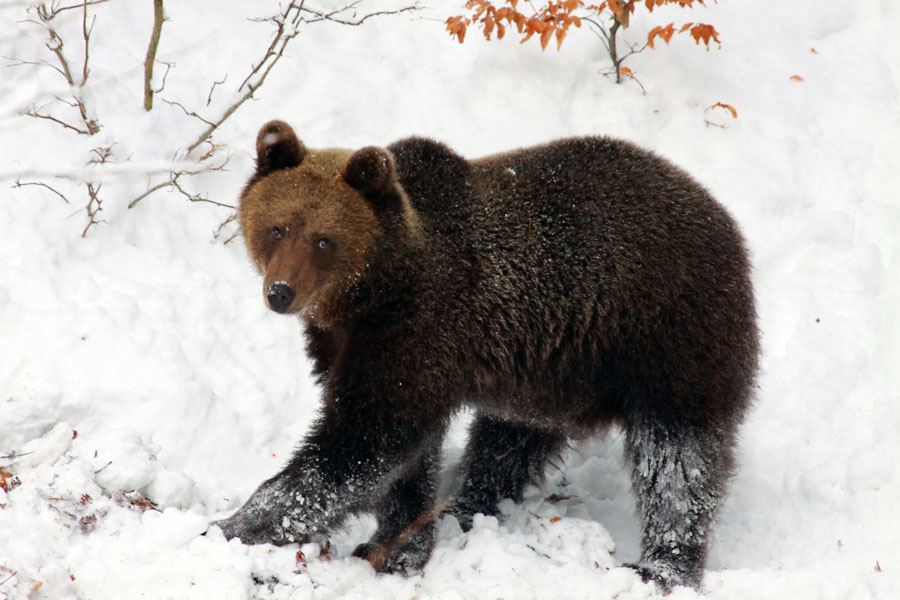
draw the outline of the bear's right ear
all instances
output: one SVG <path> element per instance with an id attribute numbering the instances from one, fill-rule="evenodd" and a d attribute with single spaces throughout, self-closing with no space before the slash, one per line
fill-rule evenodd
<path id="1" fill-rule="evenodd" d="M 296 135 L 293 129 L 285 121 L 273 120 L 264 125 L 259 131 L 256 142 L 257 163 L 256 178 L 264 176 L 274 171 L 295 167 L 301 164 L 306 154 L 306 148 Z"/>

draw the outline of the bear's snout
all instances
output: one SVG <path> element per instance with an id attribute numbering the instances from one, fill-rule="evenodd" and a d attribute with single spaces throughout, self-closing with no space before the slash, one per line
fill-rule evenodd
<path id="1" fill-rule="evenodd" d="M 290 307 L 296 295 L 293 289 L 285 282 L 280 281 L 270 284 L 267 289 L 266 295 L 269 306 L 273 311 L 280 313 L 285 313 Z"/>

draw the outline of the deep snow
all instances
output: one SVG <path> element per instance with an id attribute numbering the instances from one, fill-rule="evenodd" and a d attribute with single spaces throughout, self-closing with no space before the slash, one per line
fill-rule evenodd
<path id="1" fill-rule="evenodd" d="M 159 59 L 175 63 L 151 114 L 141 109 L 141 66 L 152 22 L 150 4 L 116 0 L 96 6 L 88 101 L 104 128 L 91 139 L 20 113 L 68 91 L 49 67 L 7 65 L 49 56 L 35 27 L 23 21 L 25 2 L 0 2 L 0 98 L 0 173 L 5 190 L 0 210 L 0 464 L 20 485 L 0 494 L 0 596 L 12 598 L 651 598 L 656 590 L 619 564 L 637 558 L 639 537 L 617 430 L 578 447 L 520 505 L 506 504 L 504 519 L 482 518 L 468 535 L 445 519 L 434 558 L 419 577 L 379 576 L 349 553 L 373 528 L 364 517 L 333 538 L 327 555 L 318 546 L 248 547 L 205 532 L 210 519 L 226 515 L 281 466 L 315 414 L 317 402 L 296 321 L 267 311 L 240 238 L 226 245 L 212 234 L 231 211 L 162 190 L 128 211 L 127 203 L 150 185 L 146 172 L 169 165 L 173 154 L 204 128 L 161 97 L 214 117 L 267 42 L 268 27 L 246 19 L 274 12 L 275 4 L 206 0 L 168 5 Z M 572 31 L 560 52 L 514 41 L 484 43 L 474 30 L 461 47 L 443 31 L 442 18 L 459 12 L 461 2 L 438 2 L 414 15 L 386 17 L 355 27 L 318 23 L 304 29 L 258 94 L 214 136 L 233 153 L 226 170 L 193 179 L 189 188 L 231 205 L 251 168 L 257 127 L 272 117 L 290 121 L 310 147 L 384 144 L 412 133 L 436 137 L 471 157 L 569 135 L 605 134 L 628 138 L 663 154 L 691 172 L 727 206 L 740 224 L 751 248 L 764 348 L 756 405 L 743 431 L 739 469 L 715 530 L 703 594 L 713 598 L 890 599 L 900 596 L 900 435 L 900 44 L 900 6 L 893 0 L 849 3 L 832 0 L 724 0 L 705 9 L 637 12 L 629 32 L 634 41 L 655 24 L 699 20 L 716 25 L 724 47 L 707 52 L 686 37 L 629 59 L 647 94 L 630 80 L 618 86 L 597 72 L 606 68 L 601 45 L 588 31 Z M 85 188 L 54 175 L 103 177 L 104 211 L 83 240 Z M 92 148 L 113 143 L 115 166 L 85 169 Z M 77 57 L 81 20 L 74 10 L 62 32 Z M 447 443 L 448 477 L 465 441 L 459 426 Z M 42 187 L 11 187 L 16 180 L 46 182 L 67 195 L 70 203 Z M 210 85 L 228 73 L 228 81 L 206 107 Z M 718 101 L 735 106 L 739 118 L 709 107 Z M 671 598 L 697 598 L 697 591 L 678 589 Z"/>

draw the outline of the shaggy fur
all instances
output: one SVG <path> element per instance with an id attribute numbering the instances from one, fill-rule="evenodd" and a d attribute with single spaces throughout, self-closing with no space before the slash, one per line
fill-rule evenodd
<path id="1" fill-rule="evenodd" d="M 476 512 L 495 514 L 500 498 L 517 498 L 570 439 L 582 439 L 616 423 L 626 430 L 626 453 L 644 529 L 642 558 L 633 568 L 664 587 L 700 584 L 711 522 L 732 470 L 736 429 L 747 409 L 757 361 L 758 343 L 748 261 L 740 234 L 728 214 L 689 176 L 665 160 L 628 143 L 605 138 L 578 138 L 468 162 L 437 141 L 415 138 L 355 152 L 306 150 L 286 124 L 274 121 L 259 133 L 257 169 L 241 196 L 241 219 L 249 252 L 264 277 L 264 293 L 273 310 L 300 314 L 306 325 L 308 351 L 324 390 L 321 415 L 284 471 L 263 484 L 235 515 L 219 523 L 226 535 L 249 543 L 302 541 L 335 528 L 352 512 L 375 511 L 379 527 L 371 541 L 356 550 L 360 557 L 391 548 L 391 557 L 378 563 L 387 571 L 406 571 L 424 566 L 434 545 L 434 526 L 428 522 L 394 552 L 393 541 L 434 507 L 439 447 L 450 417 L 465 404 L 477 410 L 464 460 L 464 475 L 456 502 L 449 510 L 467 528 Z"/>

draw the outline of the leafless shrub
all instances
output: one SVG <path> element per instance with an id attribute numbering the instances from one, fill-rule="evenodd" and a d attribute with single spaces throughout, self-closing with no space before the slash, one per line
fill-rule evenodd
<path id="1" fill-rule="evenodd" d="M 188 182 L 194 177 L 224 171 L 231 157 L 228 148 L 212 139 L 217 130 L 250 99 L 254 98 L 283 56 L 288 46 L 308 25 L 319 22 L 330 22 L 357 27 L 373 17 L 399 14 L 419 9 L 416 3 L 394 10 L 361 11 L 364 0 L 352 0 L 334 9 L 324 11 L 308 6 L 307 0 L 280 1 L 278 11 L 267 17 L 250 20 L 271 25 L 272 31 L 268 43 L 232 92 L 234 100 L 222 107 L 213 102 L 213 95 L 229 81 L 229 74 L 208 84 L 199 83 L 208 89 L 205 106 L 194 107 L 177 97 L 163 97 L 166 79 L 174 63 L 157 59 L 165 21 L 164 0 L 153 0 L 153 26 L 143 64 L 143 109 L 152 112 L 156 95 L 166 104 L 180 109 L 186 121 L 183 130 L 198 132 L 187 136 L 184 144 L 169 150 L 173 165 L 168 169 L 145 169 L 142 174 L 147 182 L 144 190 L 127 203 L 129 209 L 161 190 L 175 191 L 189 201 L 209 204 L 234 210 L 233 205 L 215 200 L 193 190 Z M 94 25 L 112 27 L 98 13 L 109 0 L 68 0 L 45 0 L 40 2 L 23 2 L 28 16 L 25 22 L 34 24 L 40 33 L 44 52 L 37 60 L 11 58 L 8 67 L 32 66 L 54 70 L 67 85 L 68 94 L 43 93 L 20 114 L 33 118 L 50 121 L 65 131 L 87 137 L 96 135 L 102 128 L 102 121 L 89 100 L 89 91 L 103 91 L 90 79 Z M 80 186 L 87 192 L 87 223 L 82 232 L 83 237 L 96 224 L 104 222 L 100 217 L 104 204 L 101 194 L 104 182 L 122 176 L 111 144 L 92 149 L 84 173 L 48 173 L 35 176 L 17 173 L 12 187 L 41 186 L 69 204 L 75 191 L 63 191 L 45 179 L 59 179 L 62 188 Z M 73 34 L 71 26 L 62 33 L 61 20 L 80 18 L 80 38 L 77 43 L 64 38 Z M 215 234 L 216 238 L 224 237 L 224 230 L 235 222 L 234 216 L 224 219 Z M 158 64 L 167 66 L 160 81 L 154 82 L 154 67 Z M 134 169 L 127 171 L 132 178 Z"/>

